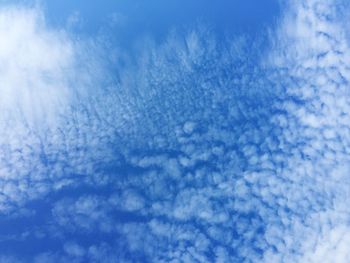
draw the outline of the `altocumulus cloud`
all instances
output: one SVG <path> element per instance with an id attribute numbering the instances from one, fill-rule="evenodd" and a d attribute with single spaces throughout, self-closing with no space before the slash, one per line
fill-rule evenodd
<path id="1" fill-rule="evenodd" d="M 44 16 L 37 11 L 18 8 L 1 9 L 0 20 L 0 27 L 2 38 L 0 50 L 1 64 L 1 107 L 1 162 L 0 166 L 1 180 L 1 210 L 4 212 L 11 208 L 14 204 L 22 201 L 30 196 L 36 196 L 41 192 L 46 191 L 45 181 L 47 172 L 47 168 L 40 164 L 40 142 L 39 135 L 41 127 L 56 123 L 54 119 L 67 102 L 69 94 L 68 86 L 73 59 L 73 46 L 65 37 L 63 32 L 51 32 L 45 28 Z M 30 188 L 30 183 L 36 186 Z"/>
<path id="2" fill-rule="evenodd" d="M 174 31 L 163 44 L 146 47 L 136 66 L 120 70 L 117 80 L 107 75 L 98 55 L 89 48 L 93 44 L 81 43 L 63 30 L 59 31 L 47 27 L 41 11 L 15 8 L 2 9 L 0 13 L 0 34 L 6 36 L 0 45 L 1 67 L 1 124 L 0 135 L 1 224 L 10 228 L 0 235 L 1 261 L 8 262 L 278 262 L 346 262 L 350 261 L 349 217 L 350 161 L 348 68 L 349 50 L 346 33 L 339 19 L 340 1 L 290 1 L 280 27 L 269 35 L 269 48 L 263 50 L 259 42 L 243 38 L 218 42 L 212 32 L 199 26 L 185 32 Z"/>
<path id="3" fill-rule="evenodd" d="M 0 166 L 1 182 L 1 211 L 7 213 L 25 200 L 27 201 L 49 191 L 52 179 L 73 173 L 63 170 L 68 169 L 66 161 L 75 161 L 69 155 L 69 142 L 63 142 L 59 131 L 63 128 L 64 117 L 75 103 L 77 98 L 83 99 L 88 92 L 89 88 L 98 78 L 98 73 L 93 74 L 91 69 L 98 61 L 88 58 L 90 54 L 82 54 L 82 50 L 87 49 L 87 44 L 80 43 L 69 37 L 68 33 L 63 30 L 53 30 L 47 27 L 44 16 L 39 10 L 13 7 L 1 8 L 0 15 L 0 30 L 3 37 L 0 45 L 1 71 L 0 75 L 1 83 L 0 116 L 1 136 L 0 142 L 1 148 L 1 162 Z M 59 185 L 63 182 L 62 178 L 54 181 Z"/>

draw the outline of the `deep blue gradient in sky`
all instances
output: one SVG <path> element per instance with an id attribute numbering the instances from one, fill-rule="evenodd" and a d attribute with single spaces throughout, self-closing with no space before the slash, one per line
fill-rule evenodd
<path id="1" fill-rule="evenodd" d="M 43 3 L 51 23 L 58 26 L 64 25 L 69 16 L 77 12 L 81 17 L 83 21 L 82 32 L 90 34 L 95 34 L 104 26 L 108 26 L 109 22 L 108 19 L 114 15 L 118 15 L 122 21 L 118 28 L 123 32 L 118 32 L 123 40 L 125 37 L 134 39 L 143 34 L 149 34 L 154 37 L 167 35 L 169 30 L 176 27 L 185 27 L 193 24 L 199 21 L 206 22 L 217 29 L 231 33 L 258 33 L 265 26 L 270 26 L 275 22 L 279 12 L 279 6 L 276 0 L 267 0 L 263 1 L 249 0 L 244 1 L 240 0 L 236 1 L 223 0 L 219 3 L 207 0 L 201 1 L 197 0 L 187 1 L 183 0 L 177 1 L 173 0 L 167 1 L 152 0 L 150 1 L 125 1 L 127 0 L 117 1 L 108 0 L 99 5 L 94 1 L 86 1 L 80 0 L 66 1 L 52 0 Z"/>

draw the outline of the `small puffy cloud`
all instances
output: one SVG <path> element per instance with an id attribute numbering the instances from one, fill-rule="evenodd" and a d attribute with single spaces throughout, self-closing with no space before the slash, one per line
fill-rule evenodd
<path id="1" fill-rule="evenodd" d="M 83 257 L 85 253 L 85 252 L 84 248 L 77 244 L 78 243 L 72 242 L 67 242 L 64 246 L 64 251 L 69 255 L 75 257 Z"/>

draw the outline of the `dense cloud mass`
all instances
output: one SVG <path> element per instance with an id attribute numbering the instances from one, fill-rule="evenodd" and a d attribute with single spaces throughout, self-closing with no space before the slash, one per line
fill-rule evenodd
<path id="1" fill-rule="evenodd" d="M 107 74 L 101 59 L 98 44 L 73 38 L 69 33 L 46 27 L 44 15 L 34 9 L 9 8 L 0 10 L 0 34 L 5 37 L 0 44 L 0 190 L 0 262 L 350 262 L 350 213 L 347 203 L 350 199 L 350 110 L 348 33 L 339 17 L 339 7 L 346 8 L 340 1 L 307 0 L 289 2 L 279 28 L 269 34 L 268 40 L 259 41 L 242 37 L 218 42 L 213 32 L 200 26 L 181 32 L 174 30 L 164 43 L 145 46 L 136 65 Z"/>

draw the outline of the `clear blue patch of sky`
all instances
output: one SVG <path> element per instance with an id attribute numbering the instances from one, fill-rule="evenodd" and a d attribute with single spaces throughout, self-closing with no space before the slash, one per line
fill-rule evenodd
<path id="1" fill-rule="evenodd" d="M 147 38 L 157 42 L 162 42 L 172 29 L 177 29 L 177 33 L 202 23 L 212 29 L 219 38 L 227 36 L 231 37 L 242 35 L 260 40 L 264 37 L 264 29 L 269 28 L 274 28 L 278 23 L 281 13 L 280 0 L 221 0 L 217 1 L 207 0 L 120 0 L 106 0 L 102 1 L 82 0 L 3 0 L 0 5 L 11 5 L 20 3 L 29 6 L 39 5 L 43 10 L 48 24 L 55 28 L 65 28 L 77 38 L 88 38 L 103 37 L 107 42 L 110 58 L 115 61 L 113 51 L 122 50 L 127 60 L 137 58 L 139 49 L 148 42 L 143 41 Z M 262 50 L 267 46 L 261 46 Z"/>
<path id="2" fill-rule="evenodd" d="M 206 0 L 169 0 L 165 1 L 161 0 L 106 0 L 102 2 L 87 0 L 52 0 L 48 1 L 42 1 L 41 5 L 43 6 L 48 16 L 48 21 L 55 26 L 64 26 L 69 18 L 74 14 L 78 14 L 80 21 L 79 26 L 76 27 L 77 33 L 92 35 L 96 34 L 103 29 L 109 28 L 110 35 L 114 33 L 121 45 L 127 45 L 145 35 L 149 36 L 155 39 L 160 39 L 167 35 L 170 29 L 194 25 L 198 21 L 202 21 L 214 27 L 216 33 L 225 32 L 229 34 L 241 34 L 241 33 L 254 35 L 258 34 L 267 26 L 274 26 L 278 18 L 280 11 L 279 5 L 277 0 L 222 0 L 218 1 Z M 111 26 L 114 18 L 115 25 Z"/>

